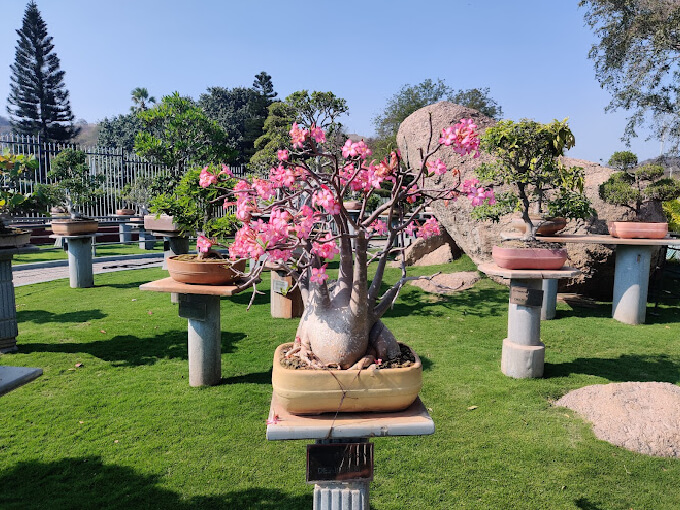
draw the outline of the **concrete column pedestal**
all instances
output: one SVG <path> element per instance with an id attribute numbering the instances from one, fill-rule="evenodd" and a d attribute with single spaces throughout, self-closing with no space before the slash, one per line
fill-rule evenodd
<path id="1" fill-rule="evenodd" d="M 556 314 L 556 308 L 558 288 L 558 279 L 542 279 L 543 301 L 541 309 L 541 320 L 551 320 L 555 318 Z"/>
<path id="2" fill-rule="evenodd" d="M 71 236 L 67 237 L 67 245 L 70 283 L 70 288 L 86 288 L 94 286 L 92 263 L 92 254 L 91 243 L 92 235 L 84 236 Z"/>
<path id="3" fill-rule="evenodd" d="M 221 335 L 220 312 L 220 297 L 215 295 L 187 294 L 179 294 L 179 316 L 188 319 L 188 346 L 189 380 L 190 386 L 196 386 L 217 385 L 221 380 Z"/>
<path id="4" fill-rule="evenodd" d="M 18 333 L 18 329 L 16 317 L 16 307 L 11 264 L 12 258 L 15 251 L 12 250 L 7 253 L 0 252 L 0 353 L 17 352 L 16 339 Z"/>
<path id="5" fill-rule="evenodd" d="M 645 323 L 649 275 L 652 246 L 618 245 L 616 249 L 615 273 L 613 293 L 612 314 L 613 318 L 621 322 L 629 324 L 641 324 Z"/>
<path id="6" fill-rule="evenodd" d="M 119 242 L 124 243 L 128 243 L 132 241 L 132 225 L 128 223 L 119 223 Z"/>
<path id="7" fill-rule="evenodd" d="M 545 346 L 540 340 L 541 306 L 531 306 L 515 304 L 511 301 L 509 305 L 508 320 L 508 336 L 503 342 L 501 364 L 501 370 L 505 375 L 515 378 L 534 378 L 543 377 Z M 519 279 L 511 279 L 510 287 L 512 296 L 514 286 L 540 291 L 542 287 L 542 280 L 534 279 L 523 280 Z"/>

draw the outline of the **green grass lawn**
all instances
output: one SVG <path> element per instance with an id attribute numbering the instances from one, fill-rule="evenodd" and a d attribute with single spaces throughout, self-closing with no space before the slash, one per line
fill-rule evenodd
<path id="1" fill-rule="evenodd" d="M 68 253 L 61 248 L 57 249 L 51 246 L 40 246 L 39 251 L 16 255 L 12 258 L 12 264 L 15 265 L 56 260 L 68 260 Z M 148 250 L 140 249 L 137 243 L 125 245 L 107 245 L 103 244 L 97 245 L 95 257 L 99 257 L 140 254 L 154 253 L 163 254 L 163 241 L 157 241 L 153 250 Z"/>
<path id="2" fill-rule="evenodd" d="M 297 321 L 270 318 L 268 294 L 257 297 L 251 311 L 245 311 L 250 292 L 222 300 L 222 385 L 194 389 L 188 386 L 186 320 L 179 317 L 167 294 L 138 291 L 139 284 L 167 275 L 158 268 L 96 275 L 94 289 L 69 289 L 68 279 L 16 288 L 20 352 L 0 357 L 0 364 L 43 368 L 44 376 L 0 398 L 0 505 L 2 509 L 140 508 L 179 509 L 296 509 L 312 507 L 312 487 L 305 484 L 305 441 L 266 441 L 265 432 L 271 394 L 270 375 L 274 348 L 293 339 Z M 648 311 L 648 324 L 633 327 L 611 320 L 609 302 L 582 309 L 559 304 L 557 320 L 542 323 L 542 339 L 547 345 L 545 379 L 513 380 L 500 373 L 501 343 L 507 328 L 508 289 L 483 278 L 473 289 L 451 296 L 430 295 L 408 285 L 384 320 L 400 340 L 411 345 L 421 355 L 425 370 L 421 396 L 438 428 L 434 436 L 374 438 L 376 459 L 370 506 L 374 509 L 680 509 L 680 460 L 635 454 L 595 439 L 590 427 L 570 410 L 552 407 L 551 402 L 572 389 L 592 384 L 626 381 L 680 381 L 680 311 L 678 304 Z M 421 273 L 474 268 L 468 258 L 446 266 L 416 269 Z M 386 279 L 396 281 L 400 272 L 391 268 Z M 269 290 L 266 276 L 261 290 Z"/>

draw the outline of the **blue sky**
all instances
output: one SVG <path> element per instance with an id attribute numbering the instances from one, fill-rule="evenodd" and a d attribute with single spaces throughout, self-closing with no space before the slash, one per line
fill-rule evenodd
<path id="1" fill-rule="evenodd" d="M 331 91 L 347 100 L 350 115 L 343 120 L 349 131 L 366 136 L 373 135 L 372 119 L 384 108 L 386 101 L 404 85 L 439 78 L 455 89 L 488 87 L 507 119 L 531 118 L 543 122 L 568 117 L 577 142 L 568 155 L 597 162 L 606 161 L 614 151 L 626 149 L 621 141 L 626 112 L 604 113 L 610 98 L 595 79 L 592 61 L 586 57 L 595 37 L 583 22 L 583 11 L 576 0 L 426 0 L 289 2 L 284 0 L 195 0 L 190 2 L 171 0 L 40 0 L 36 1 L 55 43 L 75 116 L 93 122 L 130 110 L 130 90 L 141 85 L 157 98 L 175 91 L 196 98 L 209 87 L 251 86 L 254 75 L 264 70 L 270 74 L 280 98 L 300 89 Z M 2 0 L 3 28 L 0 38 L 0 115 L 8 116 L 5 110 L 17 37 L 26 4 L 25 0 Z M 659 155 L 659 141 L 645 142 L 645 132 L 630 147 L 642 159 Z"/>

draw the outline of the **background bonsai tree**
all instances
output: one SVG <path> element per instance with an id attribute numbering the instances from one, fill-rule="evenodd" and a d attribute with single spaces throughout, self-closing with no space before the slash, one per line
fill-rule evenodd
<path id="1" fill-rule="evenodd" d="M 153 179 L 146 176 L 137 176 L 133 182 L 124 186 L 120 198 L 128 204 L 138 208 L 139 214 L 144 215 L 149 214 L 149 208 L 152 197 L 151 188 Z"/>
<path id="2" fill-rule="evenodd" d="M 649 164 L 637 166 L 637 157 L 629 152 L 616 152 L 609 161 L 609 165 L 622 170 L 612 174 L 609 179 L 599 186 L 599 195 L 601 199 L 610 204 L 624 206 L 634 213 L 635 219 L 639 219 L 643 204 L 654 201 L 664 202 L 676 199 L 680 194 L 680 183 L 674 179 L 664 177 L 664 169 L 661 165 Z M 626 164 L 622 164 L 622 153 L 626 158 Z"/>
<path id="3" fill-rule="evenodd" d="M 104 181 L 104 176 L 92 174 L 87 164 L 86 154 L 82 151 L 68 148 L 60 152 L 51 162 L 51 169 L 46 176 L 56 181 L 54 184 L 48 185 L 55 205 L 65 205 L 72 219 L 83 218 L 78 208 L 92 204 L 97 196 L 102 192 L 101 186 Z"/>
<path id="4" fill-rule="evenodd" d="M 19 184 L 23 176 L 28 172 L 37 170 L 38 162 L 34 156 L 19 155 L 11 153 L 8 148 L 0 156 L 0 174 L 2 177 L 2 183 L 0 186 L 0 235 L 12 234 L 16 230 L 9 228 L 6 224 L 5 217 L 19 210 L 22 205 L 30 198 L 30 193 L 23 193 L 19 191 Z"/>
<path id="5" fill-rule="evenodd" d="M 401 252 L 394 242 L 407 231 L 425 238 L 440 233 L 436 219 L 431 218 L 421 224 L 418 219 L 419 212 L 436 200 L 455 200 L 459 194 L 458 184 L 448 189 L 429 189 L 425 179 L 429 174 L 459 173 L 434 157 L 440 149 L 447 147 L 462 155 L 476 155 L 479 142 L 475 126 L 470 119 L 444 129 L 438 140 L 425 140 L 417 168 L 404 168 L 399 154 L 395 152 L 380 162 L 369 162 L 370 151 L 364 142 L 345 141 L 340 155 L 332 150 L 333 140 L 327 140 L 326 131 L 314 125 L 304 126 L 294 123 L 289 132 L 292 147 L 278 151 L 279 166 L 272 168 L 268 179 L 238 180 L 231 191 L 223 185 L 231 182 L 230 175 L 208 168 L 200 173 L 201 185 L 222 190 L 227 204 L 234 198 L 236 202 L 236 216 L 243 223 L 229 249 L 231 259 L 268 257 L 270 262 L 294 277 L 305 301 L 305 309 L 298 328 L 293 352 L 312 367 L 338 366 L 343 368 L 367 366 L 377 358 L 386 360 L 398 356 L 400 349 L 394 337 L 380 320 L 407 281 L 420 278 L 407 276 L 404 263 L 400 280 L 386 291 L 382 286 L 388 256 Z M 358 216 L 351 217 L 343 205 L 343 197 L 349 191 L 361 192 L 362 206 Z M 389 190 L 387 201 L 369 213 L 366 207 L 377 189 Z M 330 281 L 327 272 L 329 262 L 339 255 L 339 271 L 337 281 Z M 256 284 L 260 268 L 251 271 L 241 288 Z M 369 281 L 368 265 L 375 262 L 375 271 Z M 207 247 L 218 240 L 199 238 Z M 494 199 L 491 192 L 486 201 Z"/>
<path id="6" fill-rule="evenodd" d="M 207 187 L 201 186 L 200 176 L 209 172 L 212 175 L 222 173 L 230 177 L 231 171 L 225 166 L 209 165 L 203 168 L 193 168 L 186 172 L 172 191 L 161 193 L 151 199 L 150 211 L 157 214 L 164 213 L 173 217 L 173 222 L 179 226 L 182 235 L 190 236 L 196 234 L 200 237 L 218 238 L 223 239 L 234 234 L 239 226 L 234 214 L 225 213 L 219 214 L 219 210 L 223 208 L 223 192 L 214 187 Z M 211 257 L 219 256 L 215 251 L 199 251 L 199 258 L 205 258 L 209 253 Z M 222 182 L 225 187 L 232 187 L 236 180 L 232 179 Z"/>
<path id="7" fill-rule="evenodd" d="M 523 119 L 518 122 L 503 120 L 486 130 L 481 139 L 481 148 L 497 158 L 493 163 L 480 165 L 476 172 L 481 181 L 496 185 L 509 185 L 511 190 L 497 195 L 495 204 L 487 204 L 474 210 L 472 214 L 479 218 L 489 218 L 496 221 L 504 214 L 520 211 L 526 225 L 525 240 L 534 240 L 541 221 L 535 222 L 530 215 L 545 215 L 551 217 L 584 218 L 594 214 L 589 201 L 583 192 L 584 180 L 583 169 L 579 167 L 566 167 L 559 158 L 564 155 L 564 151 L 574 146 L 575 139 L 565 120 L 544 124 L 528 119 Z M 465 186 L 474 188 L 478 181 L 466 182 Z"/>

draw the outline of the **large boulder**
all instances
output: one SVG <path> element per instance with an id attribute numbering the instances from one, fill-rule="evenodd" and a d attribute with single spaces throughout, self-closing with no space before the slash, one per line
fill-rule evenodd
<path id="1" fill-rule="evenodd" d="M 456 201 L 440 202 L 433 205 L 435 215 L 455 242 L 477 265 L 491 260 L 492 247 L 500 241 L 501 233 L 514 231 L 510 226 L 511 215 L 504 216 L 498 223 L 475 220 L 470 217 L 472 207 L 467 199 L 463 197 Z M 430 145 L 435 144 L 443 128 L 456 123 L 463 118 L 472 118 L 481 132 L 495 124 L 494 120 L 475 110 L 447 102 L 441 102 L 418 110 L 403 121 L 397 135 L 397 142 L 405 161 L 413 167 L 418 166 L 420 159 L 419 148 L 427 148 L 431 133 L 434 133 Z M 581 270 L 582 274 L 573 280 L 560 282 L 564 290 L 584 293 L 593 297 L 605 299 L 612 296 L 614 259 L 612 250 L 608 246 L 593 244 L 567 244 L 569 256 L 568 264 Z M 570 220 L 563 233 L 577 234 L 607 234 L 606 222 L 630 219 L 631 212 L 626 207 L 607 205 L 598 196 L 599 185 L 607 179 L 614 170 L 602 167 L 597 163 L 565 157 L 564 161 L 566 165 L 583 167 L 585 171 L 585 192 L 597 213 L 597 217 L 586 220 Z M 475 169 L 483 162 L 490 162 L 494 160 L 490 154 L 481 153 L 479 158 L 462 157 L 444 147 L 437 155 L 450 169 L 455 168 L 459 170 L 459 175 L 453 176 L 451 172 L 430 179 L 430 184 L 440 188 L 475 177 Z M 647 221 L 666 221 L 663 212 L 657 203 L 644 208 L 641 219 Z M 496 188 L 497 193 L 504 188 Z"/>

